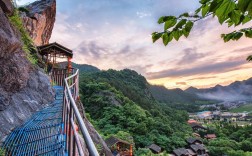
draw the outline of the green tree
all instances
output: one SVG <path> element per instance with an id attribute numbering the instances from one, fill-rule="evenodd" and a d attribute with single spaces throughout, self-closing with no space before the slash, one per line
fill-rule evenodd
<path id="1" fill-rule="evenodd" d="M 230 151 L 228 151 L 228 156 L 246 156 L 246 153 L 243 153 L 245 152 L 240 150 L 236 151 L 232 150 Z"/>
<path id="2" fill-rule="evenodd" d="M 209 16 L 217 17 L 220 24 L 227 23 L 229 27 L 233 26 L 235 27 L 246 23 L 252 20 L 252 0 L 201 0 L 198 2 L 202 5 L 192 14 L 184 13 L 178 16 L 163 16 L 159 18 L 158 23 L 164 25 L 164 29 L 163 32 L 156 32 L 152 33 L 152 38 L 154 42 L 161 38 L 162 38 L 164 46 L 166 45 L 174 39 L 178 41 L 181 36 L 188 37 L 193 27 L 194 23 L 200 20 Z M 227 34 L 222 34 L 221 36 L 225 42 L 232 40 L 239 40 L 243 36 L 250 38 L 252 38 L 252 27 L 250 27 L 237 30 Z M 252 54 L 247 58 L 248 62 L 252 60 Z"/>
<path id="3" fill-rule="evenodd" d="M 149 149 L 145 148 L 138 148 L 137 152 L 136 150 L 134 154 L 140 156 L 151 156 L 152 154 L 152 153 Z"/>
<path id="4" fill-rule="evenodd" d="M 252 151 L 252 142 L 246 140 L 242 142 L 241 143 L 241 149 L 244 151 Z"/>
<path id="5" fill-rule="evenodd" d="M 209 151 L 209 155 L 214 156 L 221 156 L 226 155 L 228 151 L 232 151 L 232 148 L 226 147 L 219 147 L 213 146 L 209 146 L 207 147 Z"/>

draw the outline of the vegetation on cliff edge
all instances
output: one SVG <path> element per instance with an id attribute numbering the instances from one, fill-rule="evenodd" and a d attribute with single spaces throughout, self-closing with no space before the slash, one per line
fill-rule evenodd
<path id="1" fill-rule="evenodd" d="M 19 12 L 16 8 L 13 15 L 9 17 L 10 22 L 13 24 L 20 33 L 21 34 L 21 38 L 23 45 L 23 50 L 25 51 L 27 59 L 33 64 L 37 64 L 38 59 L 36 53 L 37 50 L 31 38 L 27 32 L 24 27 L 21 19 L 19 15 Z"/>

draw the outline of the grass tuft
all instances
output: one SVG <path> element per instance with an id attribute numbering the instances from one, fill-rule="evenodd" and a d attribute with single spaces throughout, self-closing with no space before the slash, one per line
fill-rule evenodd
<path id="1" fill-rule="evenodd" d="M 36 65 L 38 61 L 38 58 L 36 54 L 37 50 L 35 46 L 34 45 L 33 41 L 29 35 L 28 34 L 26 30 L 23 25 L 22 21 L 19 15 L 19 12 L 16 8 L 13 15 L 9 17 L 10 22 L 20 31 L 21 35 L 21 39 L 23 43 L 23 48 L 21 48 L 25 51 L 27 59 L 34 65 Z"/>

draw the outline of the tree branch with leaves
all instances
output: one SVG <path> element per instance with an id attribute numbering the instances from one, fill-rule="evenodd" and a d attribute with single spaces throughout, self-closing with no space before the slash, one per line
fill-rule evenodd
<path id="1" fill-rule="evenodd" d="M 164 25 L 164 29 L 163 32 L 156 32 L 152 33 L 152 39 L 154 43 L 155 42 L 162 37 L 163 43 L 166 47 L 174 38 L 177 42 L 182 36 L 188 37 L 193 27 L 195 22 L 210 16 L 217 17 L 220 24 L 227 23 L 229 27 L 234 26 L 234 27 L 242 25 L 252 20 L 252 0 L 201 0 L 198 2 L 202 5 L 192 14 L 184 13 L 178 16 L 163 16 L 159 18 L 158 23 Z M 227 34 L 220 34 L 225 43 L 231 40 L 239 40 L 243 36 L 250 38 L 252 38 L 252 27 L 247 27 L 249 28 L 245 28 L 238 30 L 236 30 Z M 247 57 L 247 61 L 252 61 L 252 55 Z"/>

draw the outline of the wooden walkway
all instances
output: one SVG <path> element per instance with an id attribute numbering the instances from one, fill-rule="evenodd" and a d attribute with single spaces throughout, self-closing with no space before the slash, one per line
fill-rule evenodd
<path id="1" fill-rule="evenodd" d="M 26 122 L 21 126 L 17 128 L 9 135 L 4 143 L 3 147 L 6 151 L 6 156 L 30 156 L 39 155 L 52 156 L 50 155 L 56 156 L 60 156 L 67 155 L 65 151 L 66 151 L 66 145 L 65 147 L 66 141 L 64 133 L 63 135 L 63 130 L 64 126 L 62 118 L 63 102 L 63 87 L 57 86 L 53 86 L 56 91 L 55 101 L 49 106 L 36 113 Z"/>

